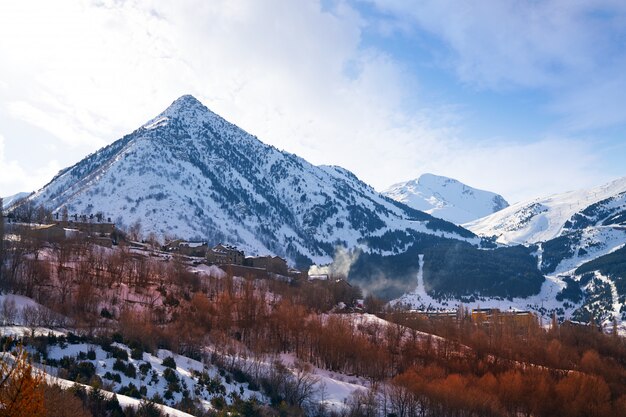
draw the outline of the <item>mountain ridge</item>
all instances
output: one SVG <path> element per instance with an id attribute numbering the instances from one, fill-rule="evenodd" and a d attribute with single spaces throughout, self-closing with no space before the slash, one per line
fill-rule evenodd
<path id="1" fill-rule="evenodd" d="M 186 95 L 174 101 L 169 107 L 134 131 L 60 172 L 45 186 L 29 198 L 38 204 L 42 203 L 57 212 L 66 205 L 69 211 L 89 214 L 101 211 L 121 225 L 129 225 L 141 220 L 144 231 L 190 239 L 197 238 L 216 242 L 223 241 L 240 246 L 250 253 L 270 253 L 286 257 L 295 263 L 325 263 L 331 261 L 336 245 L 374 251 L 383 250 L 367 243 L 369 238 L 383 235 L 390 231 L 412 231 L 479 243 L 479 239 L 465 229 L 389 200 L 344 168 L 313 165 L 299 157 L 266 144 L 214 113 L 192 96 Z"/>
<path id="2" fill-rule="evenodd" d="M 20 192 L 9 196 L 3 197 L 3 209 L 7 209 L 17 202 L 27 197 L 33 193 L 31 192 Z"/>
<path id="3" fill-rule="evenodd" d="M 572 231 L 609 219 L 610 215 L 616 215 L 626 210 L 626 176 L 595 187 L 566 192 L 519 202 L 493 214 L 463 225 L 481 236 L 497 236 L 499 242 L 505 244 L 530 244 L 553 239 Z M 590 216 L 603 217 L 595 222 Z M 615 224 L 621 225 L 625 223 L 623 219 Z"/>

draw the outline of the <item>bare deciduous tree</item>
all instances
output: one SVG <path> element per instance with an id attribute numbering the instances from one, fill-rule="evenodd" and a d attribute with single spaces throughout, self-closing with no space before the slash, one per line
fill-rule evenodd
<path id="1" fill-rule="evenodd" d="M 13 298 L 6 297 L 3 301 L 0 311 L 2 321 L 4 325 L 10 325 L 14 324 L 17 318 L 18 312 L 16 304 Z"/>

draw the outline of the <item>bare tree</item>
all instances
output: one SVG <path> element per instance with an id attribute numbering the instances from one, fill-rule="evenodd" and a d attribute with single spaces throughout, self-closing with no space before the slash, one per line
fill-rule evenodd
<path id="1" fill-rule="evenodd" d="M 16 304 L 13 298 L 6 297 L 3 301 L 0 311 L 1 318 L 4 325 L 10 325 L 14 324 L 18 313 L 17 309 Z"/>
<path id="2" fill-rule="evenodd" d="M 300 407 L 305 407 L 311 404 L 318 389 L 319 377 L 312 373 L 312 368 L 310 364 L 297 360 L 294 365 L 294 369 L 288 369 L 284 364 L 279 361 L 275 361 L 267 377 L 268 385 L 271 391 L 269 395 L 283 400 L 289 404 Z"/>
<path id="3" fill-rule="evenodd" d="M 348 404 L 347 417 L 376 417 L 380 415 L 379 410 L 380 406 L 377 396 L 377 392 L 375 388 L 372 388 L 368 390 L 355 390 L 348 399 Z"/>
<path id="4" fill-rule="evenodd" d="M 46 415 L 42 390 L 40 389 L 44 381 L 44 374 L 33 369 L 26 351 L 23 347 L 19 346 L 14 356 L 7 352 L 0 352 L 0 415 L 5 416 L 19 416 L 42 417 Z"/>
<path id="5" fill-rule="evenodd" d="M 39 324 L 44 327 L 48 328 L 63 327 L 66 323 L 65 317 L 46 307 L 41 304 L 38 308 L 38 314 Z"/>
<path id="6" fill-rule="evenodd" d="M 38 223 L 50 223 L 52 220 L 52 213 L 43 205 L 39 205 L 36 209 L 34 214 L 35 216 L 35 221 Z"/>
<path id="7" fill-rule="evenodd" d="M 313 398 L 317 392 L 317 385 L 320 380 L 319 377 L 312 373 L 312 366 L 305 362 L 297 360 L 295 364 L 295 368 L 293 371 L 293 377 L 288 385 L 288 388 L 286 392 L 286 399 L 293 404 L 302 407 L 306 405 L 313 400 Z"/>
<path id="8" fill-rule="evenodd" d="M 158 236 L 154 232 L 150 232 L 147 238 L 147 242 L 153 250 L 155 250 L 159 249 L 161 245 L 160 244 Z"/>
<path id="9" fill-rule="evenodd" d="M 25 326 L 31 330 L 31 337 L 34 337 L 36 328 L 40 326 L 41 320 L 41 313 L 39 307 L 35 306 L 27 305 L 22 308 L 21 315 Z"/>
<path id="10" fill-rule="evenodd" d="M 416 406 L 413 395 L 409 389 L 401 385 L 395 384 L 391 384 L 386 387 L 385 394 L 388 398 L 390 407 L 394 414 L 400 417 L 407 417 L 415 414 L 413 411 Z"/>
<path id="11" fill-rule="evenodd" d="M 140 241 L 142 237 L 142 227 L 141 220 L 138 219 L 138 220 L 133 223 L 129 228 L 129 236 L 132 241 Z"/>
<path id="12" fill-rule="evenodd" d="M 75 272 L 69 265 L 73 258 L 75 249 L 71 242 L 66 240 L 59 242 L 54 246 L 55 262 L 56 277 L 58 282 L 57 289 L 59 293 L 59 300 L 62 304 L 66 303 L 68 297 L 71 292 L 71 284 Z"/>

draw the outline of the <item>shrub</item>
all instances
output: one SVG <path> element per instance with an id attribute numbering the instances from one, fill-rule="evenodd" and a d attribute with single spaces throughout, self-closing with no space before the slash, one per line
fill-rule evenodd
<path id="1" fill-rule="evenodd" d="M 129 383 L 128 386 L 122 387 L 118 392 L 119 394 L 129 396 L 135 398 L 141 398 L 141 394 L 137 387 L 132 383 Z"/>
<path id="2" fill-rule="evenodd" d="M 96 372 L 95 367 L 91 362 L 79 362 L 75 367 L 71 367 L 69 370 L 70 375 L 70 379 L 78 381 L 87 382 L 94 376 Z"/>
<path id="3" fill-rule="evenodd" d="M 163 376 L 164 378 L 168 383 L 173 382 L 178 382 L 178 377 L 173 369 L 167 368 L 163 371 Z"/>
<path id="4" fill-rule="evenodd" d="M 249 378 L 248 377 L 242 370 L 238 369 L 234 369 L 232 372 L 233 377 L 234 381 L 238 382 L 239 383 L 243 383 L 248 382 Z"/>
<path id="5" fill-rule="evenodd" d="M 226 401 L 223 396 L 216 396 L 211 399 L 211 404 L 216 410 L 220 410 L 224 408 L 226 405 Z"/>
<path id="6" fill-rule="evenodd" d="M 164 366 L 171 368 L 176 368 L 176 363 L 173 357 L 167 357 L 163 359 L 162 364 Z"/>
<path id="7" fill-rule="evenodd" d="M 152 398 L 151 401 L 158 404 L 163 404 L 164 400 L 159 393 L 155 393 Z"/>
<path id="8" fill-rule="evenodd" d="M 111 340 L 105 337 L 100 342 L 100 347 L 106 352 L 110 352 L 112 348 L 111 341 Z"/>
<path id="9" fill-rule="evenodd" d="M 137 410 L 137 416 L 146 417 L 160 417 L 163 415 L 160 410 L 155 404 L 155 402 L 142 400 Z"/>
<path id="10" fill-rule="evenodd" d="M 141 364 L 140 363 L 139 368 L 140 372 L 144 375 L 148 375 L 147 374 L 152 368 L 151 364 L 149 362 L 145 362 Z"/>
<path id="11" fill-rule="evenodd" d="M 125 349 L 117 348 L 119 347 L 112 346 L 111 349 L 111 354 L 114 358 L 126 361 L 128 361 L 129 358 L 128 353 Z"/>
<path id="12" fill-rule="evenodd" d="M 132 378 L 136 378 L 136 369 L 134 365 L 132 364 L 128 364 L 124 373 L 127 377 Z"/>
<path id="13" fill-rule="evenodd" d="M 119 359 L 117 359 L 114 364 L 113 366 L 113 370 L 114 370 L 124 373 L 126 372 L 126 367 L 127 369 L 126 363 Z"/>
<path id="14" fill-rule="evenodd" d="M 103 308 L 100 313 L 101 317 L 108 319 L 112 319 L 113 317 L 112 313 L 107 309 L 105 308 Z"/>
<path id="15" fill-rule="evenodd" d="M 116 373 L 112 373 L 107 371 L 104 375 L 103 377 L 106 379 L 111 380 L 118 383 L 121 383 L 121 379 L 120 375 Z"/>
<path id="16" fill-rule="evenodd" d="M 143 358 L 143 350 L 140 348 L 133 348 L 131 352 L 131 358 L 137 360 L 142 360 Z"/>

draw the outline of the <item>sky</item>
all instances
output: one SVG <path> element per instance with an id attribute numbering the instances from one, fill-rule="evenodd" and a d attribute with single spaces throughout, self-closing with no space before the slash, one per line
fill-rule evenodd
<path id="1" fill-rule="evenodd" d="M 626 1 L 545 0 L 541 1 L 485 0 L 477 2 L 441 0 L 256 0 L 166 1 L 82 0 L 40 1 L 0 1 L 0 196 L 39 189 L 59 171 L 143 125 L 183 94 L 192 94 L 215 112 L 269 144 L 302 157 L 315 164 L 341 165 L 378 190 L 428 172 L 455 178 L 472 186 L 500 193 L 511 203 L 538 196 L 596 185 L 626 175 Z"/>

